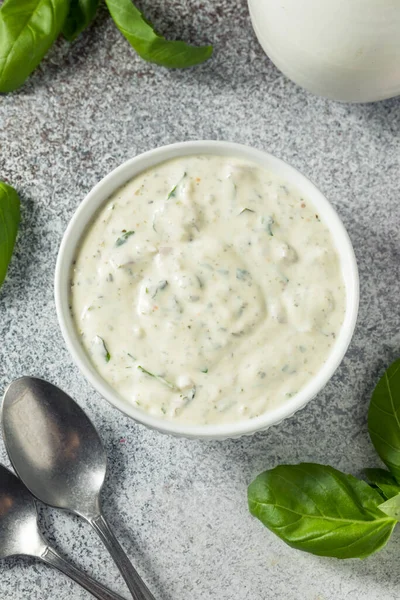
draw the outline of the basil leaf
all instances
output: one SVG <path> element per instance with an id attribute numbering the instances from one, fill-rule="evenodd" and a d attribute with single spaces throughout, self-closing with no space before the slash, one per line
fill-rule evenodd
<path id="1" fill-rule="evenodd" d="M 59 34 L 66 17 L 69 6 L 69 0 L 6 0 L 0 9 L 0 92 L 10 92 L 21 86 L 26 79 L 41 61 Z"/>
<path id="2" fill-rule="evenodd" d="M 365 469 L 364 471 L 370 482 L 376 486 L 383 494 L 386 499 L 390 499 L 400 493 L 400 485 L 396 481 L 392 474 L 388 471 L 383 469 L 375 468 L 371 468 L 369 469 Z"/>
<path id="3" fill-rule="evenodd" d="M 180 68 L 189 67 L 203 62 L 211 56 L 212 52 L 212 46 L 198 47 L 191 46 L 181 41 L 169 41 L 155 32 L 153 26 L 146 20 L 142 14 L 134 5 L 131 0 L 106 0 L 107 7 L 116 25 L 121 32 L 140 56 L 147 61 L 171 68 Z"/>
<path id="4" fill-rule="evenodd" d="M 20 201 L 17 192 L 10 186 L 5 183 L 0 181 L 0 287 L 5 278 L 10 260 L 12 255 L 20 219 Z"/>
<path id="5" fill-rule="evenodd" d="M 383 376 L 379 381 L 373 393 L 368 414 L 368 426 L 370 437 L 375 448 L 380 457 L 393 474 L 396 480 L 400 483 L 400 358 L 389 367 Z"/>
<path id="6" fill-rule="evenodd" d="M 400 494 L 397 495 L 389 499 L 385 502 L 380 505 L 379 509 L 390 517 L 391 517 L 399 521 L 400 519 Z"/>
<path id="7" fill-rule="evenodd" d="M 65 38 L 69 41 L 75 40 L 82 31 L 87 28 L 96 15 L 97 9 L 99 4 L 99 0 L 70 0 L 70 9 L 63 27 L 62 32 Z"/>
<path id="8" fill-rule="evenodd" d="M 292 547 L 319 555 L 341 558 L 363 558 L 378 550 L 386 544 L 397 521 L 382 513 L 378 508 L 382 501 L 380 494 L 364 482 L 331 467 L 310 463 L 303 463 L 298 465 L 289 465 L 279 466 L 263 473 L 249 486 L 248 497 L 250 512 L 262 521 L 262 523 Z"/>

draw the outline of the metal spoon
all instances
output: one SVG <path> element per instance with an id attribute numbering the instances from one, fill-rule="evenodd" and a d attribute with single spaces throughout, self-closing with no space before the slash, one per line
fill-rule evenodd
<path id="1" fill-rule="evenodd" d="M 33 495 L 46 504 L 59 508 L 65 509 L 86 519 L 98 534 L 104 543 L 118 567 L 132 595 L 135 600 L 156 600 L 129 560 L 106 521 L 101 511 L 100 496 L 106 473 L 107 462 L 103 446 L 95 428 L 84 412 L 73 399 L 60 389 L 50 383 L 40 379 L 29 377 L 23 377 L 10 384 L 5 393 L 2 408 L 2 423 L 5 445 L 14 469 Z"/>
<path id="2" fill-rule="evenodd" d="M 0 559 L 18 555 L 33 556 L 56 568 L 75 581 L 88 591 L 99 600 L 124 600 L 121 596 L 114 593 L 82 572 L 63 558 L 53 549 L 47 543 L 39 531 L 37 524 L 37 511 L 33 497 L 28 490 L 18 478 L 4 466 L 0 464 Z"/>

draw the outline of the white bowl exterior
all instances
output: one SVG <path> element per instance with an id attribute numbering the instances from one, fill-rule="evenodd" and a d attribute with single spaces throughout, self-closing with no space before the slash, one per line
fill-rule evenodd
<path id="1" fill-rule="evenodd" d="M 346 102 L 370 102 L 400 95 L 400 2 L 396 0 L 283 0 L 248 0 L 253 26 L 262 47 L 277 67 L 292 80 L 315 94 Z"/>
<path id="2" fill-rule="evenodd" d="M 58 254 L 55 277 L 55 299 L 58 318 L 65 342 L 75 362 L 83 374 L 96 390 L 114 406 L 140 423 L 165 433 L 192 438 L 219 439 L 238 437 L 260 431 L 280 422 L 305 406 L 324 386 L 331 377 L 342 360 L 350 342 L 356 323 L 359 298 L 359 286 L 357 264 L 349 237 L 336 212 L 324 196 L 309 179 L 283 161 L 265 152 L 234 143 L 213 141 L 195 141 L 178 143 L 152 150 L 129 160 L 109 174 L 94 187 L 78 207 L 66 230 Z M 176 157 L 201 154 L 208 154 L 228 156 L 250 161 L 271 170 L 293 185 L 314 203 L 319 214 L 331 231 L 340 260 L 346 291 L 346 311 L 344 321 L 328 360 L 314 378 L 297 394 L 282 405 L 254 419 L 231 424 L 213 425 L 187 425 L 157 418 L 128 403 L 98 374 L 80 342 L 69 307 L 71 267 L 82 236 L 98 210 L 114 191 L 140 173 L 157 164 Z"/>

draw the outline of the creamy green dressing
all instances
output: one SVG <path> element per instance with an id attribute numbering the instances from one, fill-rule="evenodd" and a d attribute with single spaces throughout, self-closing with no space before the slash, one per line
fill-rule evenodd
<path id="1" fill-rule="evenodd" d="M 326 361 L 344 318 L 345 294 L 339 259 L 328 228 L 320 219 L 311 201 L 272 173 L 256 165 L 232 158 L 206 155 L 184 157 L 161 164 L 136 177 L 112 196 L 96 217 L 85 235 L 74 264 L 71 287 L 72 313 L 84 347 L 101 376 L 128 402 L 155 416 L 191 424 L 227 423 L 253 418 L 285 402 L 310 381 Z"/>

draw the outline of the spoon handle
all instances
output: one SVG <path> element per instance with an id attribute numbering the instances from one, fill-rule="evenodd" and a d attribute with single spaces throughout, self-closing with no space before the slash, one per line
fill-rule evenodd
<path id="1" fill-rule="evenodd" d="M 100 514 L 89 521 L 102 540 L 120 571 L 131 593 L 134 600 L 155 600 L 154 596 L 149 590 L 144 582 L 130 561 L 119 543 L 110 527 L 102 514 Z"/>
<path id="2" fill-rule="evenodd" d="M 124 600 L 121 596 L 111 591 L 78 569 L 72 564 L 59 555 L 56 551 L 49 547 L 46 547 L 45 551 L 40 555 L 40 559 L 44 562 L 56 568 L 63 573 L 76 582 L 89 592 L 96 598 L 99 600 Z"/>

